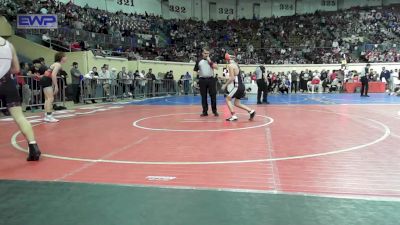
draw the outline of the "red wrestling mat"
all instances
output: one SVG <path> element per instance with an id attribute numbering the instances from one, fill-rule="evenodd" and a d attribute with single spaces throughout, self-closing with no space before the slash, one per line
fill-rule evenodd
<path id="1" fill-rule="evenodd" d="M 398 106 L 342 106 L 265 106 L 257 107 L 257 115 L 254 121 L 248 121 L 247 113 L 239 114 L 238 122 L 227 122 L 223 120 L 228 116 L 225 106 L 220 106 L 221 117 L 199 118 L 199 106 L 104 106 L 61 112 L 57 117 L 63 117 L 59 123 L 47 124 L 32 118 L 38 142 L 44 155 L 40 162 L 25 162 L 26 153 L 20 151 L 28 146 L 14 124 L 0 119 L 0 179 L 11 179 L 59 181 L 143 185 L 262 190 L 266 191 L 386 196 L 400 196 L 400 149 L 398 145 L 400 138 L 400 121 Z"/>

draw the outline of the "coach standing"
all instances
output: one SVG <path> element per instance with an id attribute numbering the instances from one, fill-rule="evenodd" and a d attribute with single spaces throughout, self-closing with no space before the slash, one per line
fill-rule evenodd
<path id="1" fill-rule="evenodd" d="M 204 47 L 202 50 L 202 58 L 195 63 L 194 71 L 198 73 L 199 77 L 199 82 L 200 92 L 202 100 L 202 114 L 199 116 L 208 116 L 208 108 L 207 93 L 210 94 L 212 111 L 215 116 L 219 116 L 217 111 L 216 94 L 217 93 L 216 88 L 216 80 L 214 77 L 214 69 L 217 69 L 217 64 L 211 61 L 210 56 L 209 58 L 210 53 L 208 48 Z"/>

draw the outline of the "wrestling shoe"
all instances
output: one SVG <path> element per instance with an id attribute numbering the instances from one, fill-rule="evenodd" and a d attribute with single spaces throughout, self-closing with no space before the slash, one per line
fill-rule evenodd
<path id="1" fill-rule="evenodd" d="M 46 122 L 55 123 L 55 122 L 59 122 L 59 120 L 54 118 L 53 115 L 47 115 L 44 117 L 44 121 Z"/>
<path id="2" fill-rule="evenodd" d="M 29 144 L 29 154 L 27 160 L 28 161 L 38 161 L 40 157 L 41 153 L 37 144 L 36 143 L 34 144 Z"/>
<path id="3" fill-rule="evenodd" d="M 256 114 L 255 110 L 252 110 L 249 112 L 250 116 L 249 120 L 253 120 Z"/>
<path id="4" fill-rule="evenodd" d="M 230 116 L 232 117 L 226 119 L 226 121 L 237 121 L 238 119 L 239 118 L 235 115 Z"/>

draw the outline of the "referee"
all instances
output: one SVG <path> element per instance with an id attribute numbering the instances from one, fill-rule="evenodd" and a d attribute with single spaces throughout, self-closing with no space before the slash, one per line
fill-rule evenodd
<path id="1" fill-rule="evenodd" d="M 363 74 L 361 74 L 361 79 L 360 77 L 361 83 L 361 97 L 369 97 L 368 92 L 369 84 L 368 86 L 369 79 L 368 75 L 369 77 L 370 64 L 368 63 L 365 68 Z"/>
<path id="2" fill-rule="evenodd" d="M 211 105 L 212 111 L 215 116 L 219 116 L 217 111 L 216 96 L 217 91 L 216 90 L 216 80 L 214 77 L 214 69 L 217 69 L 217 64 L 211 61 L 209 55 L 210 53 L 208 48 L 204 47 L 202 50 L 202 58 L 195 63 L 194 71 L 198 73 L 199 77 L 199 82 L 200 92 L 202 100 L 202 112 L 201 117 L 208 116 L 208 111 L 207 92 L 210 96 L 211 100 Z"/>
<path id="3" fill-rule="evenodd" d="M 265 72 L 265 67 L 263 66 L 258 66 L 255 71 L 257 83 L 258 90 L 257 91 L 257 104 L 262 104 L 262 102 L 269 104 L 269 103 L 267 100 L 268 92 L 267 81 L 264 76 Z M 263 95 L 263 101 L 261 101 L 261 95 Z"/>

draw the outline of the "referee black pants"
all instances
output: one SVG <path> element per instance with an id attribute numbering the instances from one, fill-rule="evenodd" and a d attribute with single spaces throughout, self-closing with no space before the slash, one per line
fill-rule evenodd
<path id="1" fill-rule="evenodd" d="M 267 90 L 268 88 L 266 83 L 264 79 L 257 79 L 257 84 L 258 88 L 257 93 L 257 102 L 260 103 L 261 103 L 261 99 L 261 95 L 263 95 L 263 100 L 262 100 L 263 102 L 267 102 L 268 90 Z"/>
<path id="2" fill-rule="evenodd" d="M 200 92 L 202 100 L 203 115 L 204 114 L 208 114 L 208 109 L 207 92 L 210 96 L 211 100 L 211 105 L 213 113 L 217 113 L 216 93 L 216 79 L 213 77 L 209 77 L 211 78 L 200 78 L 199 81 Z"/>
<path id="3" fill-rule="evenodd" d="M 368 77 L 367 79 L 364 75 L 360 80 L 361 80 L 361 96 L 364 96 L 368 95 L 368 87 L 369 89 L 368 81 Z"/>

